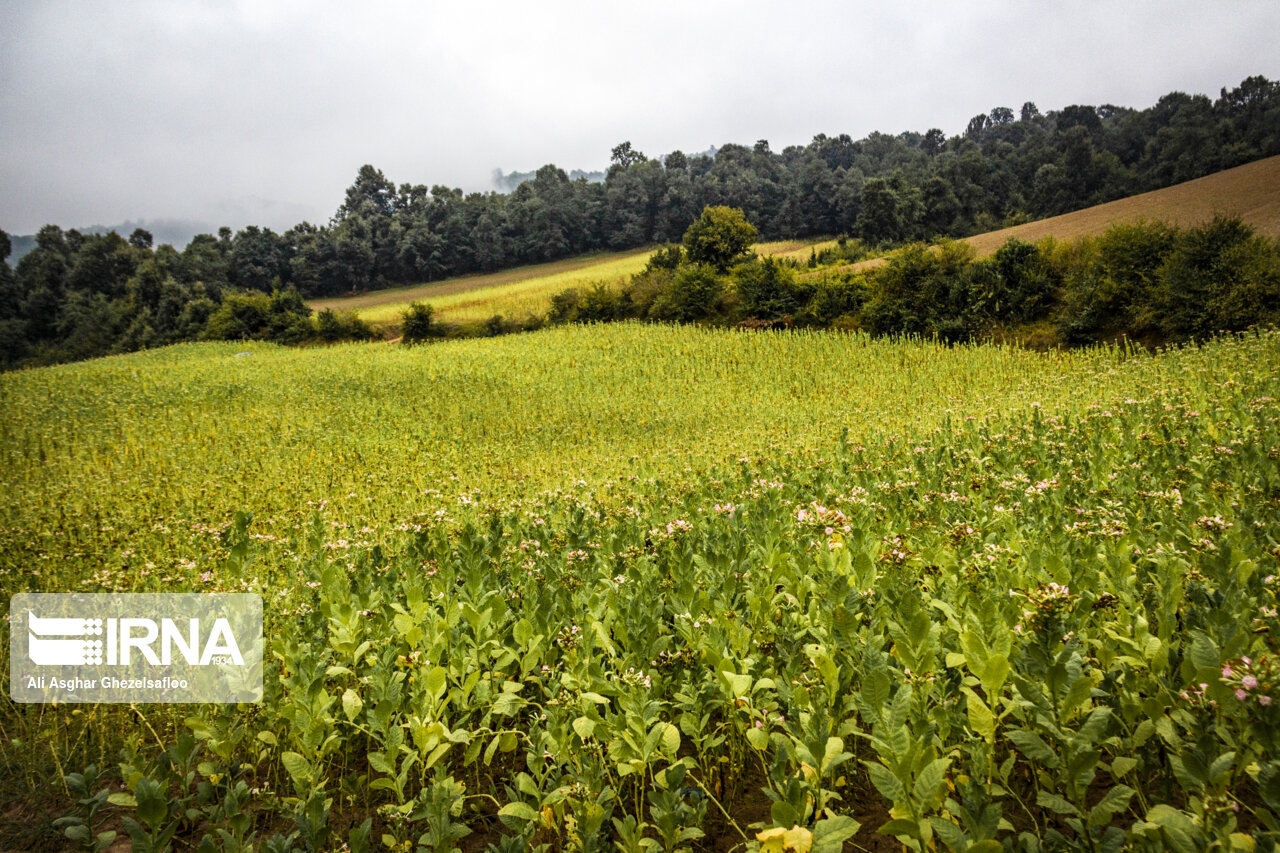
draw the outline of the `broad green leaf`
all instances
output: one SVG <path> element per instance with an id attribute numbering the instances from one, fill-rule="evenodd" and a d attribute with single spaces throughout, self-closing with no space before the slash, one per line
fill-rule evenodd
<path id="1" fill-rule="evenodd" d="M 879 834 L 896 837 L 903 836 L 916 839 L 920 839 L 920 832 L 918 824 L 915 821 L 901 818 L 891 820 L 880 827 L 877 831 Z"/>
<path id="2" fill-rule="evenodd" d="M 1049 809 L 1057 814 L 1074 815 L 1079 815 L 1078 809 L 1068 801 L 1056 794 L 1042 790 L 1037 793 L 1036 801 L 1037 805 Z"/>
<path id="3" fill-rule="evenodd" d="M 444 667 L 436 665 L 426 675 L 424 681 L 424 685 L 437 703 L 443 697 L 447 689 L 447 672 Z"/>
<path id="4" fill-rule="evenodd" d="M 1122 756 L 1114 759 L 1111 763 L 1111 773 L 1116 778 L 1120 778 L 1126 775 L 1136 767 L 1138 763 L 1137 759 L 1126 756 Z"/>
<path id="5" fill-rule="evenodd" d="M 663 726 L 661 738 L 661 744 L 663 752 L 669 757 L 674 758 L 680 747 L 681 741 L 681 737 L 679 729 L 675 725 L 668 723 L 661 723 L 658 725 Z"/>
<path id="6" fill-rule="evenodd" d="M 512 817 L 520 820 L 532 822 L 538 820 L 539 814 L 534 808 L 525 803 L 516 801 L 508 803 L 498 810 L 499 816 Z"/>
<path id="7" fill-rule="evenodd" d="M 1103 797 L 1101 801 L 1090 810 L 1088 823 L 1093 826 L 1101 826 L 1109 823 L 1114 815 L 1128 808 L 1129 803 L 1135 792 L 1132 788 L 1125 785 L 1117 785 L 1109 790 Z"/>
<path id="8" fill-rule="evenodd" d="M 966 705 L 969 725 L 971 729 L 990 743 L 994 741 L 996 725 L 994 714 L 975 692 L 967 688 L 962 688 L 966 696 Z"/>
<path id="9" fill-rule="evenodd" d="M 1027 730 L 1021 729 L 1017 730 L 1007 731 L 1006 735 L 1025 756 L 1033 761 L 1039 762 L 1050 768 L 1057 768 L 1061 763 L 1060 757 L 1035 733 Z"/>
<path id="10" fill-rule="evenodd" d="M 859 822 L 848 816 L 836 816 L 817 821 L 813 828 L 812 853 L 840 853 L 843 848 L 844 842 L 855 835 L 861 826 Z"/>
<path id="11" fill-rule="evenodd" d="M 287 751 L 281 754 L 281 762 L 295 783 L 301 786 L 309 783 L 312 778 L 312 771 L 311 764 L 300 754 L 291 751 Z"/>
<path id="12" fill-rule="evenodd" d="M 912 791 L 913 797 L 918 803 L 924 803 L 932 807 L 936 801 L 940 801 L 945 780 L 945 774 L 951 760 L 945 758 L 941 758 L 933 760 L 922 770 L 916 778 Z"/>
<path id="13" fill-rule="evenodd" d="M 349 688 L 343 693 L 342 700 L 343 710 L 349 720 L 355 721 L 359 715 L 363 707 L 363 702 L 360 696 L 354 689 Z"/>
<path id="14" fill-rule="evenodd" d="M 884 797 L 892 802 L 900 802 L 904 799 L 906 792 L 904 785 L 887 767 L 878 762 L 863 761 L 866 767 L 872 783 L 880 793 Z"/>

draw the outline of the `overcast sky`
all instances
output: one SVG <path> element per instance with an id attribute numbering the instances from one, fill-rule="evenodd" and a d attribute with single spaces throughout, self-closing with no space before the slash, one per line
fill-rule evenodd
<path id="1" fill-rule="evenodd" d="M 1077 103 L 1146 107 L 1172 89 L 1215 96 L 1253 73 L 1280 79 L 1280 4 L 1273 0 L 1229 2 L 1035 2 L 697 2 L 326 2 L 322 0 L 93 3 L 3 0 L 0 7 L 0 228 L 23 235 L 50 221 L 68 227 L 176 217 L 238 227 L 254 221 L 281 230 L 302 219 L 327 222 L 362 163 L 372 163 L 394 181 L 490 189 L 493 168 L 524 171 L 552 162 L 564 168 L 603 169 L 612 146 L 625 139 L 650 156 L 767 138 L 776 151 L 819 134 L 942 130 L 959 134 L 972 115 L 1033 100 L 1045 111 Z"/>

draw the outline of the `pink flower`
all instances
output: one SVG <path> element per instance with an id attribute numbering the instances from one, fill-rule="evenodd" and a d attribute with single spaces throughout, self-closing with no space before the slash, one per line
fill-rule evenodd
<path id="1" fill-rule="evenodd" d="M 1243 677 L 1242 681 L 1242 686 L 1246 689 L 1250 690 L 1257 687 L 1258 683 L 1256 677 L 1251 675 Z"/>
<path id="2" fill-rule="evenodd" d="M 1226 664 L 1224 664 L 1221 669 L 1221 677 L 1225 679 L 1226 678 L 1230 678 L 1233 672 L 1230 666 Z"/>
<path id="3" fill-rule="evenodd" d="M 804 509 L 800 509 L 797 513 L 797 519 L 802 522 L 807 520 L 810 514 Z"/>
<path id="4" fill-rule="evenodd" d="M 1259 704 L 1263 706 L 1269 706 L 1271 703 L 1271 697 L 1268 695 L 1263 695 L 1259 697 Z"/>
<path id="5" fill-rule="evenodd" d="M 1251 657 L 1246 656 L 1241 658 L 1241 661 L 1247 666 L 1251 666 L 1253 661 L 1252 661 Z"/>
<path id="6" fill-rule="evenodd" d="M 1243 689 L 1236 689 L 1235 694 L 1236 698 L 1241 701 L 1245 700 L 1247 696 L 1247 692 Z"/>

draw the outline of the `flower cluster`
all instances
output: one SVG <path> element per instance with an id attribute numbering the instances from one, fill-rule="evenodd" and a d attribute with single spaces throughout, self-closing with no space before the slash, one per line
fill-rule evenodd
<path id="1" fill-rule="evenodd" d="M 1023 611 L 1023 622 L 1015 627 L 1015 632 L 1021 633 L 1023 629 L 1033 632 L 1037 632 L 1048 627 L 1071 610 L 1078 596 L 1072 593 L 1068 586 L 1050 582 L 1024 593 L 1011 589 L 1011 596 L 1024 596 L 1028 606 Z M 1069 641 L 1071 634 L 1063 637 L 1064 642 Z"/>
<path id="2" fill-rule="evenodd" d="M 685 646 L 673 652 L 663 651 L 659 652 L 656 658 L 650 664 L 661 671 L 669 671 L 678 667 L 691 668 L 698 658 L 697 652 L 689 646 Z"/>
<path id="3" fill-rule="evenodd" d="M 557 633 L 555 640 L 556 644 L 566 651 L 570 651 L 578 647 L 581 639 L 581 628 L 576 625 L 572 625 L 561 628 Z"/>
<path id="4" fill-rule="evenodd" d="M 632 667 L 628 667 L 626 670 L 620 673 L 609 673 L 606 677 L 610 680 L 615 680 L 620 682 L 625 685 L 634 687 L 638 686 L 648 689 L 652 689 L 652 683 L 649 675 Z"/>
<path id="5" fill-rule="evenodd" d="M 1258 706 L 1266 707 L 1271 705 L 1280 679 L 1280 666 L 1274 658 L 1265 655 L 1256 660 L 1247 656 L 1228 662 L 1221 667 L 1220 680 L 1233 689 L 1234 697 L 1241 702 L 1256 702 Z"/>

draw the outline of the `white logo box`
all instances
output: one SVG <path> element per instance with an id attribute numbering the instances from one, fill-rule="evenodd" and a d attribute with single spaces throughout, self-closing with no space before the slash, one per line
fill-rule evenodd
<path id="1" fill-rule="evenodd" d="M 258 594 L 60 593 L 19 593 L 10 600 L 10 694 L 15 702 L 116 703 L 224 703 L 259 702 L 262 696 L 263 655 L 262 602 Z"/>

